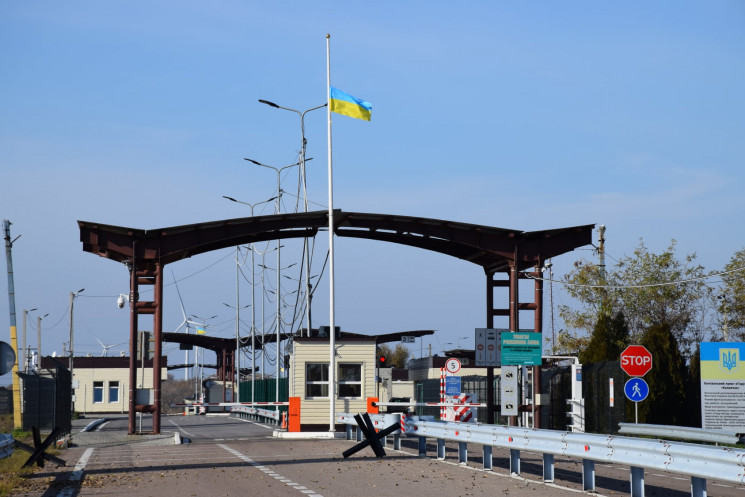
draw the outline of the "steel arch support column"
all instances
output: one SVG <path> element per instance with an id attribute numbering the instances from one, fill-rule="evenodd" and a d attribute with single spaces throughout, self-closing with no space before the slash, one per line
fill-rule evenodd
<path id="1" fill-rule="evenodd" d="M 487 367 L 487 376 L 486 423 L 493 424 L 495 420 L 494 411 L 495 396 L 494 379 L 494 367 Z M 494 328 L 494 273 L 487 273 L 486 278 L 486 328 Z"/>
<path id="2" fill-rule="evenodd" d="M 136 274 L 135 260 L 133 259 L 129 266 L 130 274 L 130 345 L 129 372 L 129 385 L 128 434 L 133 435 L 136 431 L 136 356 L 138 348 L 137 326 L 138 320 L 137 304 L 138 296 L 138 280 Z"/>
<path id="3" fill-rule="evenodd" d="M 154 325 L 154 342 L 153 375 L 154 401 L 153 424 L 153 434 L 160 434 L 161 400 L 161 367 L 162 345 L 162 325 L 163 281 L 163 265 L 158 261 L 155 270 L 155 279 L 154 298 L 155 302 Z"/>
<path id="4" fill-rule="evenodd" d="M 536 266 L 535 271 L 534 285 L 535 293 L 534 328 L 536 333 L 542 333 L 543 313 L 543 283 L 542 274 L 540 271 L 540 265 L 542 265 L 542 261 L 539 261 L 539 265 Z M 542 364 L 533 367 L 533 404 L 534 408 L 533 423 L 533 427 L 537 429 L 541 429 L 541 412 L 542 406 L 539 400 L 541 397 L 541 376 Z M 541 334 L 541 341 L 543 341 L 543 337 Z"/>

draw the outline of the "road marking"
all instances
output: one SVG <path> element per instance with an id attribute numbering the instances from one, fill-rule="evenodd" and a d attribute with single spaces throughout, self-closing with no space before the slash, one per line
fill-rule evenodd
<path id="1" fill-rule="evenodd" d="M 541 480 L 535 480 L 526 478 L 520 475 L 499 473 L 492 469 L 485 469 L 461 464 L 461 463 L 441 459 L 429 458 L 430 460 L 474 471 L 483 473 L 497 477 L 506 477 L 545 486 L 551 488 L 562 489 L 560 490 L 578 493 L 586 493 L 584 490 L 571 488 L 550 482 L 545 482 Z M 403 450 L 396 450 L 396 452 L 414 457 L 418 456 Z M 592 494 L 598 497 L 604 497 L 604 494 L 596 493 Z"/>
<path id="2" fill-rule="evenodd" d="M 94 450 L 93 448 L 88 448 L 81 456 L 68 480 L 68 486 L 57 495 L 60 497 L 72 497 L 76 492 L 76 483 L 82 480 L 85 467 Z"/>
<path id="3" fill-rule="evenodd" d="M 177 427 L 179 431 L 188 436 L 188 437 L 195 438 L 195 436 L 189 432 L 183 429 L 182 427 L 172 420 L 169 420 L 169 424 L 170 423 Z"/>
<path id="4" fill-rule="evenodd" d="M 238 418 L 233 418 L 239 421 L 246 422 L 266 429 L 273 430 L 275 429 L 274 426 L 268 425 L 250 420 L 246 419 Z"/>
<path id="5" fill-rule="evenodd" d="M 322 495 L 288 479 L 268 468 L 254 461 L 250 458 L 239 452 L 223 444 L 216 444 L 250 465 L 281 482 L 290 487 L 294 488 L 311 497 L 323 497 Z"/>

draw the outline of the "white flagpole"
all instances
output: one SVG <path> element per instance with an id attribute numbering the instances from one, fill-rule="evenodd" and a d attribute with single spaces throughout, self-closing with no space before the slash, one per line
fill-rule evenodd
<path id="1" fill-rule="evenodd" d="M 334 281 L 334 243 L 333 198 L 332 159 L 331 109 L 330 100 L 330 34 L 326 34 L 327 62 L 327 112 L 328 122 L 327 126 L 328 146 L 328 200 L 329 210 L 328 214 L 329 224 L 329 295 L 330 306 L 329 327 L 330 358 L 329 361 L 329 385 L 328 389 L 330 404 L 329 424 L 330 422 L 329 432 L 335 432 L 335 408 L 336 386 L 335 361 L 335 304 Z"/>

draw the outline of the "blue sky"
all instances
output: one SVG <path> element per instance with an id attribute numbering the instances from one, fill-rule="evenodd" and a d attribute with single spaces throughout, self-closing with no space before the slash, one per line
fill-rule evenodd
<path id="1" fill-rule="evenodd" d="M 679 254 L 695 253 L 708 270 L 720 269 L 743 246 L 743 180 L 745 4 L 739 1 L 693 2 L 470 2 L 456 7 L 452 2 L 198 2 L 0 2 L 0 217 L 13 221 L 15 285 L 19 330 L 22 310 L 37 307 L 43 314 L 43 352 L 61 351 L 69 333 L 67 312 L 70 290 L 86 289 L 75 302 L 75 353 L 101 354 L 101 345 L 128 341 L 128 314 L 115 306 L 117 294 L 129 291 L 125 267 L 81 251 L 77 219 L 146 229 L 246 216 L 249 209 L 221 198 L 225 194 L 253 204 L 275 195 L 276 175 L 242 160 L 245 156 L 276 167 L 295 163 L 300 143 L 298 116 L 257 103 L 260 98 L 301 110 L 324 103 L 326 96 L 325 33 L 331 33 L 331 84 L 373 104 L 372 122 L 334 117 L 334 206 L 343 210 L 420 216 L 523 230 L 538 230 L 594 223 L 607 225 L 607 253 L 614 259 L 631 253 L 641 240 L 657 253 L 677 239 Z M 408 248 L 355 240 L 337 240 L 337 324 L 347 331 L 378 333 L 412 329 L 437 329 L 436 336 L 411 346 L 413 355 L 472 344 L 474 327 L 484 327 L 484 272 L 469 263 Z M 168 267 L 168 283 L 177 278 L 187 313 L 213 318 L 210 332 L 226 337 L 234 334 L 233 312 L 222 303 L 235 304 L 235 260 L 228 250 L 195 257 Z M 313 209 L 327 205 L 325 111 L 307 114 L 309 198 Z M 166 288 L 165 330 L 176 330 L 183 317 L 172 285 Z M 325 273 L 313 303 L 314 325 L 329 320 Z M 554 260 L 554 278 L 560 279 L 578 258 L 594 258 L 591 250 L 579 250 Z M 320 273 L 327 245 L 324 234 L 317 241 L 312 274 Z M 281 266 L 299 260 L 300 246 L 288 241 Z M 282 177 L 283 190 L 297 193 L 297 175 Z M 554 286 L 555 306 L 568 301 L 563 290 Z M 0 316 L 9 324 L 7 298 L 0 299 Z M 243 284 L 241 305 L 247 304 L 251 286 Z M 294 209 L 291 196 L 285 195 L 282 211 Z M 173 352 L 169 362 L 180 362 L 183 353 Z M 274 307 L 266 303 L 267 323 Z"/>

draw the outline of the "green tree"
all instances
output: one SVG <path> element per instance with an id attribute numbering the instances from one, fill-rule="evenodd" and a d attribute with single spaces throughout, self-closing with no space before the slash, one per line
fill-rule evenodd
<path id="1" fill-rule="evenodd" d="M 643 401 L 638 403 L 639 421 L 644 423 L 674 425 L 681 425 L 686 419 L 686 414 L 684 409 L 688 374 L 684 359 L 680 352 L 678 344 L 670 326 L 666 323 L 660 323 L 650 327 L 644 335 L 641 344 L 647 348 L 653 357 L 653 368 L 644 378 L 649 386 L 649 396 Z M 634 419 L 633 408 L 633 401 L 626 404 L 631 411 L 627 411 L 627 419 Z"/>
<path id="2" fill-rule="evenodd" d="M 620 355 L 628 343 L 629 335 L 629 331 L 622 313 L 618 312 L 613 318 L 602 312 L 596 323 L 588 344 L 579 355 L 580 363 L 585 364 L 607 361 L 615 361 L 619 360 Z"/>
<path id="3" fill-rule="evenodd" d="M 584 261 L 575 262 L 575 267 L 565 278 L 568 293 L 581 304 L 579 308 L 560 306 L 560 314 L 569 328 L 590 332 L 601 315 L 622 312 L 630 332 L 632 342 L 640 342 L 651 327 L 666 323 L 683 350 L 689 351 L 693 343 L 701 338 L 702 326 L 706 326 L 705 311 L 710 305 L 711 290 L 702 279 L 705 275 L 703 267 L 695 263 L 695 253 L 680 259 L 675 252 L 675 240 L 660 254 L 651 253 L 642 241 L 631 256 L 625 256 L 618 260 L 615 266 L 604 272 L 595 264 Z"/>
<path id="4" fill-rule="evenodd" d="M 382 355 L 386 357 L 386 366 L 401 369 L 406 368 L 410 355 L 410 353 L 408 349 L 399 342 L 393 350 L 388 344 L 379 344 L 377 347 L 377 355 L 380 356 Z"/>
<path id="5" fill-rule="evenodd" d="M 392 366 L 399 369 L 404 369 L 407 367 L 408 361 L 410 357 L 410 351 L 404 346 L 400 343 L 398 343 L 392 353 L 390 361 Z"/>
<path id="6" fill-rule="evenodd" d="M 701 382 L 700 359 L 700 346 L 697 346 L 693 356 L 689 359 L 688 375 L 684 411 L 685 415 L 682 424 L 686 426 L 701 427 Z"/>
<path id="7" fill-rule="evenodd" d="M 734 254 L 724 269 L 722 277 L 723 286 L 722 293 L 718 295 L 720 316 L 718 325 L 729 334 L 729 340 L 737 340 L 741 341 L 745 339 L 745 248 Z"/>
<path id="8" fill-rule="evenodd" d="M 376 350 L 376 358 L 382 356 L 386 357 L 386 366 L 390 366 L 390 363 L 393 355 L 393 351 L 389 345 L 384 343 L 382 344 L 378 344 Z"/>
<path id="9" fill-rule="evenodd" d="M 172 374 L 168 374 L 166 381 L 162 381 L 161 386 L 161 403 L 164 414 L 171 414 L 175 412 L 183 411 L 183 408 L 175 407 L 170 407 L 170 404 L 181 403 L 185 403 L 185 398 L 194 393 L 193 382 L 184 380 L 176 380 Z"/>
<path id="10" fill-rule="evenodd" d="M 556 344 L 552 351 L 552 355 L 563 355 L 576 356 L 587 347 L 590 339 L 587 335 L 578 335 L 576 332 L 572 333 L 565 330 L 560 330 L 556 337 Z M 551 338 L 547 338 L 547 343 Z"/>

